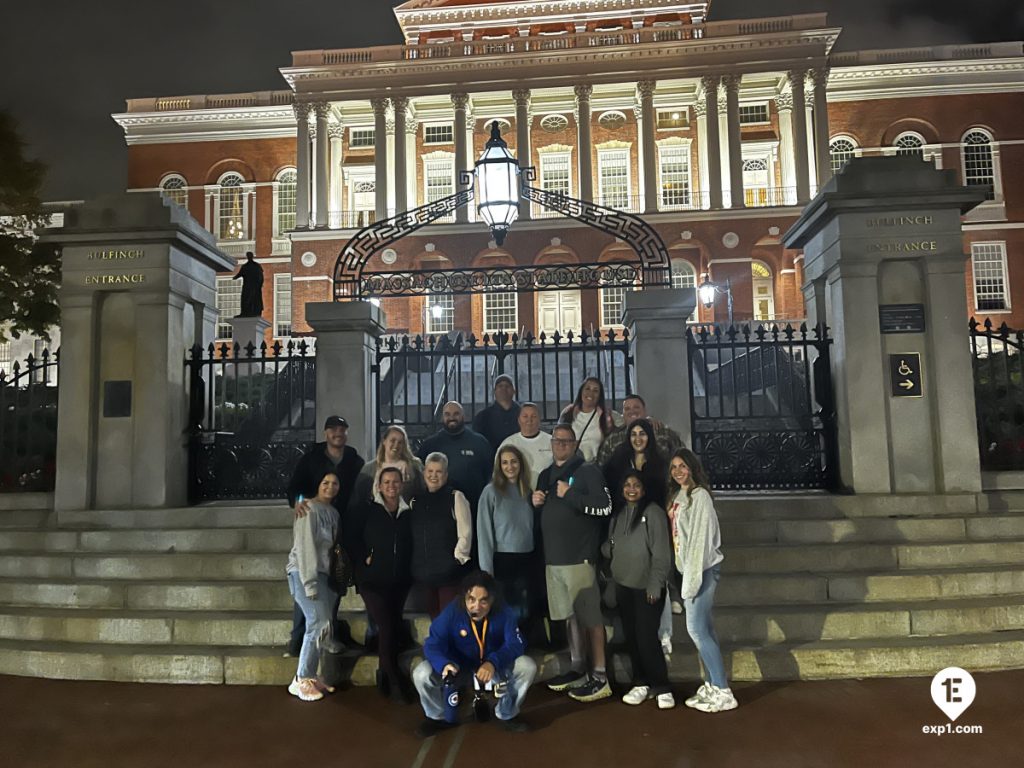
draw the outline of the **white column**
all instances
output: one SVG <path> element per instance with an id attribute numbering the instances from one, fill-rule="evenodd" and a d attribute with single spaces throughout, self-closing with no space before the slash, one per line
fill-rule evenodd
<path id="1" fill-rule="evenodd" d="M 469 99 L 468 94 L 457 92 L 450 95 L 454 111 L 453 130 L 455 145 L 455 179 L 456 189 L 460 191 L 465 188 L 459 181 L 460 172 L 469 168 L 469 137 L 467 133 L 467 122 Z M 456 211 L 456 223 L 465 223 L 469 222 L 469 206 L 461 206 Z"/>
<path id="2" fill-rule="evenodd" d="M 404 181 L 406 191 L 408 208 L 415 208 L 419 205 L 416 187 L 416 173 L 418 161 L 416 150 L 416 138 L 418 133 L 419 121 L 408 115 L 405 130 L 405 140 L 407 164 L 407 172 Z"/>
<path id="3" fill-rule="evenodd" d="M 694 206 L 701 209 L 707 209 L 709 200 L 708 155 L 707 107 L 705 103 L 699 100 L 694 104 L 694 111 L 696 116 L 697 130 L 698 168 L 699 185 L 696 186 L 697 199 Z"/>
<path id="4" fill-rule="evenodd" d="M 809 185 L 814 195 L 818 189 L 816 152 L 814 136 L 813 111 L 813 89 L 807 84 L 805 79 L 805 129 L 807 137 L 807 157 Z"/>
<path id="5" fill-rule="evenodd" d="M 637 155 L 638 181 L 636 187 L 639 191 L 637 195 L 637 199 L 639 204 L 636 208 L 637 212 L 646 212 L 646 198 L 645 187 L 646 183 L 645 162 L 645 153 L 642 138 L 644 130 L 644 123 L 642 109 L 638 103 L 633 105 L 633 111 L 637 127 L 637 136 L 642 139 L 637 143 Z"/>
<path id="6" fill-rule="evenodd" d="M 704 92 L 704 110 L 706 114 L 707 145 L 706 154 L 708 164 L 705 188 L 708 192 L 708 200 L 710 209 L 720 209 L 723 205 L 721 163 L 720 165 L 721 137 L 719 126 L 718 93 L 718 76 L 708 76 L 702 77 L 702 85 Z"/>
<path id="7" fill-rule="evenodd" d="M 792 120 L 794 151 L 794 166 L 797 203 L 802 205 L 810 200 L 808 164 L 808 143 L 804 83 L 806 74 L 804 70 L 791 70 L 787 74 L 790 83 L 793 115 Z"/>
<path id="8" fill-rule="evenodd" d="M 727 111 L 727 102 L 724 93 L 716 96 L 717 102 L 718 127 L 720 140 L 720 149 L 718 161 L 721 175 L 722 195 L 722 207 L 728 208 L 732 206 L 729 160 L 729 138 Z M 719 91 L 716 85 L 716 94 Z"/>
<path id="9" fill-rule="evenodd" d="M 591 99 L 593 88 L 589 83 L 575 86 L 574 91 L 576 99 L 576 115 L 578 131 L 578 139 L 577 143 L 580 198 L 587 201 L 594 201 L 592 153 L 591 110 Z"/>
<path id="10" fill-rule="evenodd" d="M 657 212 L 659 205 L 656 146 L 655 141 L 656 115 L 654 105 L 654 94 L 656 87 L 656 81 L 646 80 L 637 83 L 637 90 L 642 118 L 641 135 L 642 157 L 644 201 L 643 210 L 648 213 Z"/>
<path id="11" fill-rule="evenodd" d="M 343 155 L 342 148 L 343 144 L 344 126 L 339 123 L 333 123 L 329 125 L 330 146 L 329 171 L 330 187 L 330 200 L 328 214 L 328 226 L 332 228 L 340 227 L 342 218 L 343 182 Z"/>
<path id="12" fill-rule="evenodd" d="M 395 169 L 396 159 L 396 125 L 393 111 L 386 119 L 385 127 L 387 136 L 386 148 L 387 154 L 387 160 L 385 172 L 388 180 L 387 198 L 388 204 L 387 216 L 393 216 L 397 211 L 396 191 L 394 181 L 396 177 Z"/>
<path id="13" fill-rule="evenodd" d="M 396 96 L 391 98 L 394 120 L 394 172 L 395 206 L 396 212 L 408 210 L 407 188 L 407 156 L 406 127 L 408 103 L 408 98 L 401 96 Z"/>
<path id="14" fill-rule="evenodd" d="M 531 102 L 531 91 L 526 89 L 516 89 L 512 93 L 516 109 L 516 151 L 521 169 L 532 165 L 532 156 L 530 136 L 531 122 L 530 110 Z M 531 216 L 531 207 L 529 202 L 520 203 L 519 220 L 529 220 Z"/>
<path id="15" fill-rule="evenodd" d="M 330 180 L 328 150 L 330 143 L 328 127 L 328 118 L 330 110 L 330 104 L 326 102 L 316 102 L 314 106 L 316 118 L 317 137 L 316 144 L 316 201 L 315 224 L 316 228 L 326 228 L 328 221 L 328 207 Z"/>
<path id="16" fill-rule="evenodd" d="M 817 177 L 819 188 L 825 184 L 831 176 L 831 166 L 829 148 L 829 124 L 827 100 L 827 84 L 829 72 L 828 67 L 820 67 L 811 70 L 811 78 L 813 82 L 813 114 Z"/>
<path id="17" fill-rule="evenodd" d="M 387 217 L 388 198 L 387 167 L 387 98 L 373 98 L 371 102 L 375 120 L 375 217 L 378 221 Z"/>
<path id="18" fill-rule="evenodd" d="M 777 96 L 776 101 L 779 114 L 780 160 L 784 202 L 788 205 L 795 205 L 797 200 L 793 131 L 793 99 L 791 93 L 784 93 Z"/>
<path id="19" fill-rule="evenodd" d="M 741 133 L 740 129 L 738 92 L 741 75 L 728 75 L 723 78 L 726 92 L 729 147 L 729 165 L 732 208 L 741 208 L 745 206 L 743 182 Z"/>
<path id="20" fill-rule="evenodd" d="M 310 213 L 310 154 L 309 117 L 310 105 L 305 103 L 295 103 L 294 108 L 297 124 L 296 155 L 297 186 L 296 197 L 296 229 L 305 229 L 309 227 Z"/>

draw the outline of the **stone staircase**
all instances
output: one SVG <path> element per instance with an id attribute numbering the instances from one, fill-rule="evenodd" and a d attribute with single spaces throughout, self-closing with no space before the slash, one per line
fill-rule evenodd
<path id="1" fill-rule="evenodd" d="M 951 664 L 975 671 L 1024 667 L 1024 493 L 1005 492 L 961 497 L 887 497 L 777 496 L 725 497 L 718 502 L 727 554 L 717 601 L 716 624 L 733 680 L 929 675 Z M 60 678 L 158 682 L 282 684 L 294 673 L 295 660 L 280 657 L 290 626 L 290 599 L 282 572 L 290 542 L 290 516 L 283 506 L 211 506 L 163 511 L 0 512 L 0 673 Z M 695 680 L 700 669 L 681 616 L 676 618 L 672 677 Z M 376 656 L 339 656 L 340 673 L 359 685 L 373 682 Z M 354 638 L 362 641 L 367 627 L 361 599 L 351 592 L 341 606 Z M 427 617 L 413 616 L 413 636 L 418 642 L 427 634 Z M 565 660 L 551 654 L 541 659 L 545 668 L 557 669 Z"/>

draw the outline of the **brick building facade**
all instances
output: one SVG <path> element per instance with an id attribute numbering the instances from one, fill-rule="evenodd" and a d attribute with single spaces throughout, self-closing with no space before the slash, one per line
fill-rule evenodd
<path id="1" fill-rule="evenodd" d="M 402 45 L 296 53 L 282 72 L 289 89 L 262 93 L 135 99 L 115 119 L 125 129 L 129 158 L 129 190 L 162 190 L 218 235 L 224 250 L 240 259 L 251 249 L 264 267 L 268 340 L 306 333 L 304 304 L 331 299 L 335 263 L 348 239 L 363 225 L 456 192 L 458 168 L 472 168 L 497 120 L 513 154 L 538 170 L 535 185 L 642 215 L 657 229 L 671 253 L 675 286 L 695 286 L 706 278 L 731 287 L 736 320 L 787 320 L 803 318 L 801 254 L 782 247 L 780 237 L 797 218 L 803 205 L 847 158 L 901 152 L 954 171 L 963 183 L 991 187 L 990 200 L 964 219 L 964 252 L 970 258 L 965 289 L 972 315 L 1024 327 L 1024 182 L 1024 136 L 1015 117 L 1024 111 L 1024 54 L 1020 43 L 838 53 L 831 50 L 840 32 L 821 14 L 725 22 L 708 21 L 709 2 L 473 2 L 411 0 L 395 10 L 405 39 Z M 524 203 L 508 238 L 500 249 L 470 209 L 450 221 L 430 225 L 374 258 L 372 266 L 401 270 L 600 262 L 633 258 L 627 247 L 606 234 Z M 398 332 L 603 329 L 616 325 L 624 288 L 382 299 L 391 330 Z M 224 279 L 219 298 L 224 316 L 236 312 L 238 283 Z M 696 321 L 725 321 L 727 300 L 721 296 L 713 308 L 698 307 Z"/>

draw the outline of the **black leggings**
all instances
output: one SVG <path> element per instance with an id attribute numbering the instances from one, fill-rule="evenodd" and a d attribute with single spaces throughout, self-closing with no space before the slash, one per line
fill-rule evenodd
<path id="1" fill-rule="evenodd" d="M 366 584 L 359 589 L 369 614 L 378 627 L 378 651 L 382 673 L 394 688 L 402 679 L 398 666 L 398 653 L 404 606 L 409 592 L 409 584 Z"/>
<path id="2" fill-rule="evenodd" d="M 616 595 L 626 642 L 632 665 L 633 686 L 648 686 L 653 695 L 670 692 L 668 673 L 658 634 L 665 598 L 664 589 L 658 600 L 652 604 L 647 601 L 646 591 L 629 588 L 616 583 Z"/>

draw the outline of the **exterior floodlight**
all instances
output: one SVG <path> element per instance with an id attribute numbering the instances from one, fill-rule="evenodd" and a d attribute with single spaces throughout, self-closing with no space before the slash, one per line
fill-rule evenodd
<path id="1" fill-rule="evenodd" d="M 475 166 L 477 185 L 478 212 L 491 229 L 496 245 L 502 245 L 509 228 L 519 215 L 519 163 L 510 153 L 505 142 L 501 137 L 498 121 L 494 121 L 491 127 L 491 136 Z"/>
<path id="2" fill-rule="evenodd" d="M 733 320 L 733 298 L 730 281 L 727 279 L 724 285 L 720 285 L 711 281 L 709 275 L 705 274 L 704 280 L 698 288 L 699 297 L 701 302 L 705 308 L 709 308 L 713 307 L 716 295 L 721 294 L 725 294 L 727 299 L 727 306 L 728 320 L 731 324 Z"/>
<path id="3" fill-rule="evenodd" d="M 439 304 L 435 304 L 431 306 L 431 313 L 434 319 L 439 319 L 443 316 L 444 308 Z"/>

